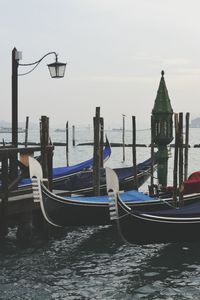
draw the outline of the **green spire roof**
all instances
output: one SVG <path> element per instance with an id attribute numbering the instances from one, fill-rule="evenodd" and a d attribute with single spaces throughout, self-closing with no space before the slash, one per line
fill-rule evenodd
<path id="1" fill-rule="evenodd" d="M 161 74 L 162 75 L 159 86 L 156 99 L 155 100 L 154 106 L 152 112 L 153 113 L 155 114 L 160 113 L 173 113 L 173 112 L 170 101 L 168 93 L 165 82 L 164 77 L 164 71 L 162 71 Z"/>

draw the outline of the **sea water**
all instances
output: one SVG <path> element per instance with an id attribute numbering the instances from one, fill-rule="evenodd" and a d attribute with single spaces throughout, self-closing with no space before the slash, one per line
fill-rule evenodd
<path id="1" fill-rule="evenodd" d="M 4 242 L 0 246 L 0 299 L 5 300 L 17 299 L 24 300 L 32 300 L 64 299 L 69 300 L 104 299 L 124 300 L 135 299 L 164 299 L 169 300 L 200 299 L 200 243 L 165 244 L 141 246 L 125 244 L 119 237 L 115 227 L 111 226 L 81 226 L 77 227 L 68 227 L 57 235 L 53 236 L 47 241 L 36 239 L 30 247 L 24 249 L 18 246 L 15 238 L 16 228 L 12 229 Z M 190 129 L 189 174 L 200 169 L 200 149 L 192 146 L 199 143 L 200 129 Z M 69 161 L 71 165 L 89 158 L 93 155 L 93 146 L 78 146 L 72 147 L 70 139 L 69 152 Z M 126 147 L 125 160 L 122 164 L 122 148 L 113 148 L 111 158 L 107 161 L 106 166 L 117 167 L 132 165 L 132 149 Z M 93 132 L 87 128 L 76 130 L 76 143 L 92 141 L 93 137 Z M 54 166 L 62 166 L 66 164 L 65 147 L 55 147 L 54 154 Z M 150 145 L 150 130 L 137 131 L 137 143 Z M 137 152 L 137 162 L 139 163 L 150 156 L 150 147 L 138 147 Z M 106 131 L 110 142 L 122 142 L 122 132 Z M 65 142 L 65 133 L 50 131 L 52 142 Z M 173 148 L 169 160 L 168 184 L 172 184 L 173 166 Z M 39 141 L 39 135 L 36 130 L 30 131 L 28 141 Z M 131 143 L 131 131 L 126 131 L 125 136 L 126 143 Z M 144 192 L 147 188 L 148 182 L 141 188 Z M 25 137 L 21 133 L 19 138 L 22 142 Z M 9 141 L 10 136 L 6 135 L 5 140 Z"/>

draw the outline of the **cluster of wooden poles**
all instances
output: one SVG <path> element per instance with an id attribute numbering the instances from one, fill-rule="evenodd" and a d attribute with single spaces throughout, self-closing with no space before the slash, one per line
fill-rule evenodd
<path id="1" fill-rule="evenodd" d="M 102 117 L 100 117 L 100 107 L 96 107 L 96 112 L 95 116 L 93 120 L 94 130 L 94 151 L 93 155 L 94 159 L 93 169 L 94 183 L 94 194 L 96 195 L 100 195 L 100 169 L 103 165 L 103 159 L 102 155 L 104 142 L 104 122 Z M 133 189 L 138 189 L 137 171 L 136 164 L 137 163 L 136 158 L 136 121 L 135 116 L 132 116 L 132 156 L 133 162 L 134 176 Z M 125 154 L 122 155 L 125 161 Z M 124 139 L 124 130 L 123 132 L 123 141 Z M 124 154 L 124 143 L 123 145 L 123 152 Z"/>

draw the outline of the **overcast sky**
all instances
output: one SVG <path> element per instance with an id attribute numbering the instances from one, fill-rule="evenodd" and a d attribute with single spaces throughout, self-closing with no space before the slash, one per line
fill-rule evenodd
<path id="1" fill-rule="evenodd" d="M 66 122 L 76 125 L 85 125 L 92 124 L 92 119 L 95 113 L 95 107 L 100 106 L 102 115 L 106 126 L 114 127 L 122 125 L 122 114 L 127 115 L 126 121 L 127 127 L 131 121 L 131 116 L 135 114 L 138 127 L 150 127 L 150 116 L 156 95 L 161 75 L 161 70 L 165 70 L 165 79 L 174 112 L 190 112 L 193 118 L 200 115 L 200 0 L 194 0 L 66 0 L 0 0 L 1 71 L 0 75 L 1 97 L 1 111 L 0 120 L 11 120 L 11 52 L 14 46 L 22 53 L 23 57 L 21 63 L 28 63 L 36 61 L 49 51 L 56 51 L 59 55 L 59 60 L 68 63 L 64 79 L 50 79 L 46 65 L 54 60 L 53 56 L 49 56 L 29 75 L 19 77 L 19 121 L 24 121 L 28 115 L 31 122 L 39 122 L 40 115 L 47 115 L 50 119 L 50 126 L 64 127 Z M 19 67 L 19 74 L 29 70 Z"/>

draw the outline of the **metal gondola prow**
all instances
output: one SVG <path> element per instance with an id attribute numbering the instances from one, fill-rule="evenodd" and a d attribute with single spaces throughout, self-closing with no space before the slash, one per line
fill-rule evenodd
<path id="1" fill-rule="evenodd" d="M 109 211 L 110 219 L 111 221 L 116 220 L 117 220 L 118 213 L 117 212 L 117 203 L 116 203 L 118 192 L 119 194 L 119 182 L 118 177 L 114 170 L 113 170 L 110 168 L 107 167 L 105 168 L 106 172 L 106 179 L 107 191 L 109 198 Z"/>
<path id="2" fill-rule="evenodd" d="M 117 175 L 115 171 L 108 167 L 105 168 L 106 172 L 106 177 L 107 193 L 109 193 L 111 191 L 118 193 L 119 191 L 119 180 Z"/>
<path id="3" fill-rule="evenodd" d="M 43 172 L 40 164 L 37 160 L 32 157 L 29 156 L 29 168 L 30 178 L 35 177 L 39 178 L 41 181 L 43 178 Z"/>

